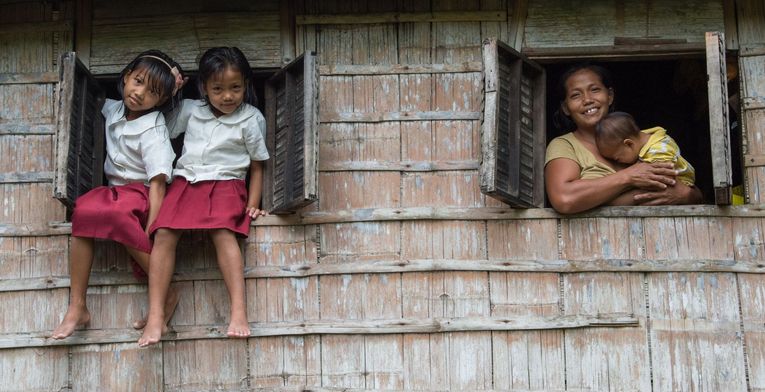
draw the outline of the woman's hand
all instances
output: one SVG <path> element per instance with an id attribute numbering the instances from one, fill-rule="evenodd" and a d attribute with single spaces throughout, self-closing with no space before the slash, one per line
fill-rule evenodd
<path id="1" fill-rule="evenodd" d="M 621 174 L 628 177 L 628 182 L 634 187 L 640 189 L 654 191 L 661 191 L 674 186 L 676 182 L 677 171 L 674 168 L 674 164 L 670 162 L 647 163 L 643 162 L 638 162 L 620 171 Z"/>
<path id="2" fill-rule="evenodd" d="M 689 186 L 680 182 L 674 186 L 670 186 L 665 189 L 661 190 L 637 193 L 634 198 L 636 205 L 669 205 L 692 204 L 697 204 L 701 202 L 703 198 L 699 189 L 694 186 Z"/>

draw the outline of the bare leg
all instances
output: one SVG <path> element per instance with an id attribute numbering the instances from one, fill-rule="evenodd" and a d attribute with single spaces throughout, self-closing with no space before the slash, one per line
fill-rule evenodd
<path id="1" fill-rule="evenodd" d="M 248 337 L 250 333 L 249 325 L 247 320 L 245 298 L 245 286 L 242 254 L 238 242 L 234 233 L 226 229 L 211 230 L 211 237 L 215 246 L 218 263 L 226 285 L 229 294 L 231 306 L 231 312 L 230 323 L 227 330 L 228 337 L 244 338 Z"/>
<path id="2" fill-rule="evenodd" d="M 176 308 L 179 301 L 179 295 L 177 290 L 174 286 L 170 286 L 167 294 L 167 298 L 164 305 L 165 323 L 166 325 L 172 316 Z M 145 271 L 149 272 L 150 255 L 137 249 L 126 246 L 126 250 L 141 267 Z M 133 322 L 133 328 L 138 329 L 144 328 L 147 322 L 147 318 L 142 318 Z"/>
<path id="3" fill-rule="evenodd" d="M 70 264 L 70 302 L 66 313 L 61 323 L 51 334 L 51 338 L 56 339 L 63 339 L 71 335 L 75 330 L 88 324 L 90 320 L 90 315 L 86 305 L 86 293 L 93 260 L 94 246 L 93 238 L 71 237 Z"/>
<path id="4" fill-rule="evenodd" d="M 160 340 L 162 335 L 167 329 L 164 306 L 175 265 L 175 252 L 181 231 L 166 229 L 160 229 L 156 231 L 153 249 L 150 256 L 149 269 L 149 310 L 148 319 L 142 336 L 138 341 L 139 346 L 144 347 L 155 344 Z"/>

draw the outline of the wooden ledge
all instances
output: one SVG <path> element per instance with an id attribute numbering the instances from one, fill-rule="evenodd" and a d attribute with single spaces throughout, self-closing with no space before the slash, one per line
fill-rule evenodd
<path id="1" fill-rule="evenodd" d="M 357 335 L 483 331 L 520 331 L 583 328 L 590 327 L 633 327 L 639 325 L 639 320 L 631 314 L 614 313 L 610 314 L 586 315 L 530 316 L 507 318 L 478 317 L 458 318 L 406 319 L 372 320 L 345 320 L 266 323 L 250 323 L 251 337 L 266 337 L 326 334 L 352 334 Z M 0 349 L 51 346 L 65 346 L 95 344 L 136 342 L 141 335 L 141 331 L 130 329 L 105 329 L 103 330 L 78 330 L 70 337 L 63 340 L 54 340 L 49 338 L 50 331 L 8 334 L 0 334 Z M 225 334 L 226 325 L 171 326 L 172 330 L 163 337 L 161 341 L 175 341 L 228 338 Z"/>

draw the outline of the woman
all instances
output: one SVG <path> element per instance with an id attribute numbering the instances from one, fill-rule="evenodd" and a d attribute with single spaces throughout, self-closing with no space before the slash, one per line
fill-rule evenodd
<path id="1" fill-rule="evenodd" d="M 614 97 L 610 76 L 604 68 L 595 65 L 581 64 L 570 69 L 562 75 L 560 87 L 563 92 L 563 99 L 555 117 L 559 127 L 573 131 L 550 142 L 547 149 L 545 171 L 546 191 L 553 208 L 562 213 L 576 213 L 602 205 L 637 205 L 691 204 L 701 202 L 702 196 L 698 188 L 685 185 L 675 179 L 677 173 L 671 163 L 659 163 L 651 164 L 639 162 L 627 167 L 612 162 L 600 155 L 595 143 L 595 127 L 602 117 L 611 110 Z"/>

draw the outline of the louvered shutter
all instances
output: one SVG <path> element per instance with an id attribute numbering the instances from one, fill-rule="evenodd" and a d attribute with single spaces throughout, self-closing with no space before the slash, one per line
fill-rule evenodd
<path id="1" fill-rule="evenodd" d="M 271 213 L 280 214 L 293 212 L 317 199 L 318 129 L 318 70 L 315 53 L 307 52 L 286 66 L 267 81 L 265 88 L 266 102 L 267 144 L 271 157 L 266 165 L 263 198 L 263 208 Z"/>
<path id="2" fill-rule="evenodd" d="M 545 146 L 545 70 L 504 43 L 495 39 L 486 39 L 483 45 L 484 73 L 484 114 L 481 138 L 482 161 L 480 171 L 482 192 L 514 207 L 528 208 L 533 207 L 544 207 L 544 192 L 543 173 Z"/>
<path id="3" fill-rule="evenodd" d="M 103 183 L 104 145 L 104 121 L 101 111 L 104 99 L 104 92 L 86 68 L 77 58 L 75 51 L 62 54 L 60 66 L 59 100 L 56 135 L 56 160 L 54 174 L 54 196 L 71 209 L 77 197 Z"/>
<path id="4" fill-rule="evenodd" d="M 722 205 L 731 205 L 732 193 L 732 170 L 730 140 L 729 115 L 725 54 L 725 41 L 724 34 L 720 32 L 706 32 L 706 48 L 708 89 L 711 152 L 713 169 L 713 180 L 715 204 Z"/>

